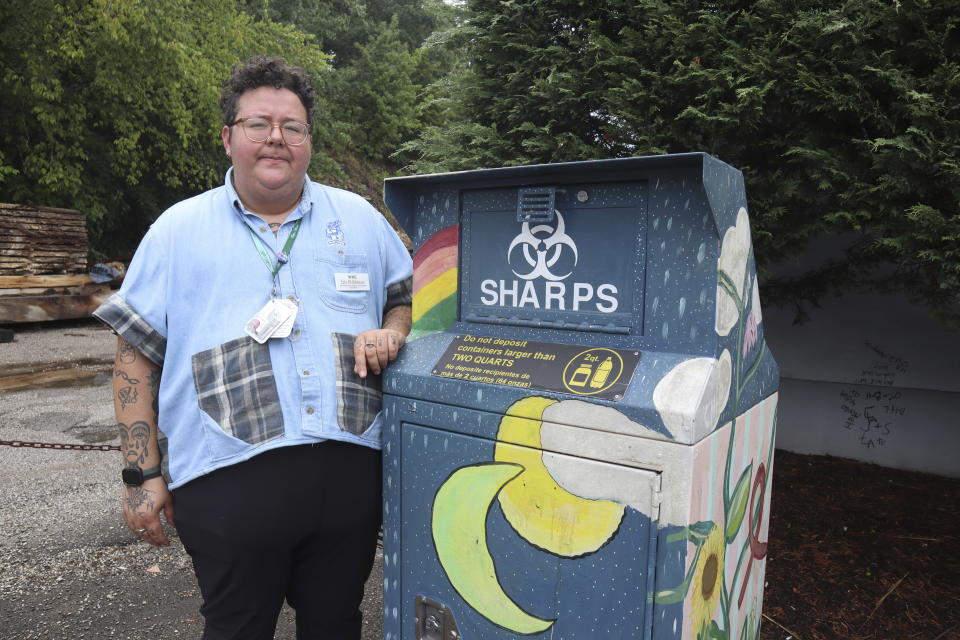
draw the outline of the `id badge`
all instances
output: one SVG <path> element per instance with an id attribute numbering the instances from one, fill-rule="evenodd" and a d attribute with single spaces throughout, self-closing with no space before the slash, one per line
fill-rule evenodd
<path id="1" fill-rule="evenodd" d="M 289 315 L 281 324 L 271 336 L 273 338 L 283 338 L 288 337 L 291 333 L 299 308 L 298 302 L 287 299 L 277 301 L 280 303 L 288 307 L 290 311 Z"/>
<path id="2" fill-rule="evenodd" d="M 245 324 L 244 331 L 259 343 L 263 344 L 272 337 L 286 337 L 290 333 L 298 308 L 297 304 L 289 300 L 283 299 L 271 299 Z M 279 335 L 283 329 L 287 329 L 285 334 Z"/>
<path id="3" fill-rule="evenodd" d="M 334 274 L 335 276 L 335 285 L 337 291 L 370 291 L 369 273 L 342 273 L 338 272 Z"/>

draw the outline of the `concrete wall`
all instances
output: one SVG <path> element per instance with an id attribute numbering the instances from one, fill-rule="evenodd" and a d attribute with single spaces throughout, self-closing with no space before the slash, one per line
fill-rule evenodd
<path id="1" fill-rule="evenodd" d="M 790 451 L 841 456 L 892 467 L 960 477 L 960 332 L 948 330 L 943 323 L 930 317 L 925 308 L 907 301 L 906 297 L 864 293 L 854 293 L 822 301 L 822 308 L 811 310 L 811 320 L 795 326 L 792 309 L 763 308 L 767 342 L 781 366 L 781 386 L 777 446 Z"/>

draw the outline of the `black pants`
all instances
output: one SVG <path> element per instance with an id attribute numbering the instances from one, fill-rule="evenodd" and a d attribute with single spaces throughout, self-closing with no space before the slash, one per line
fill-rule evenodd
<path id="1" fill-rule="evenodd" d="M 372 568 L 381 518 L 381 452 L 357 445 L 329 441 L 318 444 L 281 448 L 263 453 L 245 462 L 221 469 L 174 489 L 175 518 L 180 538 L 192 559 L 203 599 L 201 611 L 206 621 L 203 640 L 272 640 L 284 598 L 296 610 L 297 640 L 359 640 L 361 632 L 361 604 L 364 584 Z"/>

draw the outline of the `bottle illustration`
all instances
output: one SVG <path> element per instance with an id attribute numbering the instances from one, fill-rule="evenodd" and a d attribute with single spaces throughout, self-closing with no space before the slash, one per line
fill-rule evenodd
<path id="1" fill-rule="evenodd" d="M 602 388 L 606 383 L 613 366 L 612 359 L 611 357 L 607 357 L 598 367 L 591 380 L 589 387 L 597 389 Z"/>
<path id="2" fill-rule="evenodd" d="M 585 362 L 580 364 L 571 377 L 569 381 L 569 386 L 575 386 L 582 387 L 586 384 L 592 373 L 592 365 Z"/>

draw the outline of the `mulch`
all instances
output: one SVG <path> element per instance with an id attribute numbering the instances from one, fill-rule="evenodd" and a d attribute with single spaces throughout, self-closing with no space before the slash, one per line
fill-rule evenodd
<path id="1" fill-rule="evenodd" d="M 761 640 L 960 640 L 960 479 L 892 469 L 841 458 L 795 454 L 778 449 L 774 464 L 773 487 Z"/>

